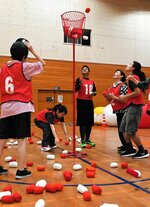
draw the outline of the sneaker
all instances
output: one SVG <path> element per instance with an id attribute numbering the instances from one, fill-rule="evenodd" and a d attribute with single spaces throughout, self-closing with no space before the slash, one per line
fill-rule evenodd
<path id="1" fill-rule="evenodd" d="M 86 144 L 88 144 L 92 147 L 95 147 L 96 144 L 90 140 L 86 140 Z"/>
<path id="2" fill-rule="evenodd" d="M 47 152 L 51 150 L 51 147 L 47 146 L 48 147 L 41 147 L 41 151 Z"/>
<path id="3" fill-rule="evenodd" d="M 131 157 L 134 159 L 140 159 L 149 157 L 149 154 L 147 150 L 141 151 L 139 150 L 136 154 Z"/>
<path id="4" fill-rule="evenodd" d="M 0 166 L 0 175 L 3 175 L 8 173 L 8 170 L 3 168 L 4 167 Z"/>
<path id="5" fill-rule="evenodd" d="M 136 154 L 136 149 L 132 148 L 134 149 L 131 151 L 126 150 L 125 152 L 120 153 L 121 156 L 130 157 Z"/>
<path id="6" fill-rule="evenodd" d="M 50 148 L 55 149 L 58 147 L 55 145 Z"/>
<path id="7" fill-rule="evenodd" d="M 33 174 L 25 168 L 24 169 L 24 170 L 19 171 L 21 170 L 17 170 L 16 175 L 16 179 L 20 179 L 31 176 Z"/>
<path id="8" fill-rule="evenodd" d="M 126 150 L 126 147 L 122 145 L 123 146 L 121 146 L 117 148 L 119 153 L 121 150 L 122 152 Z"/>
<path id="9" fill-rule="evenodd" d="M 80 148 L 85 148 L 86 146 L 85 140 L 82 140 L 80 146 L 82 147 Z"/>

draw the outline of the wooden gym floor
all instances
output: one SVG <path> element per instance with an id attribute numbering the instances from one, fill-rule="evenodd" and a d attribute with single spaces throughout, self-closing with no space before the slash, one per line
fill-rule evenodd
<path id="1" fill-rule="evenodd" d="M 77 158 L 77 157 L 66 158 L 64 159 L 60 158 L 61 151 L 60 149 L 56 149 L 50 152 L 42 152 L 37 144 L 38 139 L 33 136 L 34 144 L 29 144 L 27 141 L 27 161 L 31 161 L 35 164 L 31 167 L 27 167 L 32 171 L 33 176 L 20 180 L 15 179 L 16 168 L 9 168 L 9 172 L 8 175 L 0 175 L 0 192 L 7 185 L 12 185 L 12 192 L 20 192 L 23 198 L 21 203 L 5 204 L 0 203 L 0 207 L 10 206 L 17 207 L 34 207 L 38 199 L 44 199 L 46 204 L 45 207 L 62 207 L 66 206 L 75 207 L 99 207 L 104 203 L 117 204 L 121 207 L 150 207 L 150 158 L 138 160 L 134 160 L 131 158 L 120 157 L 117 152 L 117 148 L 120 144 L 116 127 L 110 127 L 94 126 L 92 132 L 92 140 L 96 142 L 96 148 L 84 149 L 82 151 L 88 153 L 86 157 Z M 38 195 L 26 193 L 26 186 L 35 183 L 40 179 L 45 179 L 47 183 L 52 183 L 59 182 L 65 185 L 62 192 L 51 193 L 47 192 Z M 135 178 L 128 174 L 119 166 L 123 162 L 128 162 L 129 167 L 139 170 L 142 174 L 141 178 Z M 150 151 L 150 129 L 139 129 L 139 134 L 145 147 Z M 82 194 L 77 192 L 77 184 L 82 184 L 86 186 L 91 193 L 92 201 L 84 201 Z M 87 178 L 85 173 L 86 169 L 93 162 L 97 163 L 96 175 L 95 178 Z M 16 154 L 17 150 L 17 146 L 11 146 L 5 149 L 1 160 L 4 160 L 6 156 L 11 156 L 17 159 Z M 72 151 L 72 143 L 65 145 L 65 141 L 60 125 L 56 126 L 59 136 L 63 139 L 59 146 L 67 150 Z M 96 195 L 92 193 L 91 185 L 96 184 L 102 187 L 103 191 L 101 195 Z M 69 170 L 73 172 L 73 176 L 71 181 L 65 181 L 63 177 L 63 173 L 65 170 Z M 52 168 L 53 164 L 58 162 L 62 164 L 62 170 L 57 171 Z M 78 163 L 82 165 L 82 170 L 77 171 L 73 171 L 72 166 Z M 41 131 L 33 125 L 32 130 L 36 135 L 41 137 Z M 118 168 L 110 168 L 110 162 L 116 162 L 119 164 Z M 47 154 L 55 154 L 55 160 L 47 160 Z M 45 171 L 37 171 L 37 166 L 45 166 Z M 72 130 L 72 126 L 66 126 L 71 136 Z M 8 163 L 4 161 L 4 167 L 8 168 Z M 80 147 L 80 146 L 76 141 L 76 147 Z M 78 127 L 76 131 L 78 135 Z"/>

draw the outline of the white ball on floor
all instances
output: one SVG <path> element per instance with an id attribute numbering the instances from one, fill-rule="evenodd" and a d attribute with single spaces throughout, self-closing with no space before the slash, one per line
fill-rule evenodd
<path id="1" fill-rule="evenodd" d="M 49 154 L 47 155 L 47 159 L 52 160 L 56 159 L 55 158 L 55 155 Z"/>
<path id="2" fill-rule="evenodd" d="M 135 170 L 138 174 L 138 178 L 141 177 L 142 174 L 141 173 L 139 170 Z"/>
<path id="3" fill-rule="evenodd" d="M 18 141 L 17 140 L 12 143 L 14 146 L 18 145 Z"/>
<path id="4" fill-rule="evenodd" d="M 45 201 L 43 199 L 39 199 L 35 204 L 35 207 L 45 207 Z"/>
<path id="5" fill-rule="evenodd" d="M 5 162 L 9 162 L 12 158 L 11 156 L 8 156 L 5 158 Z"/>
<path id="6" fill-rule="evenodd" d="M 2 197 L 5 196 L 11 195 L 11 192 L 9 191 L 2 191 L 4 192 L 0 192 L 0 201 Z"/>
<path id="7" fill-rule="evenodd" d="M 41 145 L 42 141 L 40 140 L 36 142 L 38 143 L 36 144 Z"/>
<path id="8" fill-rule="evenodd" d="M 104 204 L 99 207 L 119 207 L 119 205 L 115 204 L 104 203 Z"/>
<path id="9" fill-rule="evenodd" d="M 76 164 L 74 165 L 73 166 L 73 170 L 78 170 L 82 169 L 82 168 L 81 164 Z"/>
<path id="10" fill-rule="evenodd" d="M 70 141 L 68 142 L 72 141 L 72 139 L 70 136 L 68 139 L 67 137 L 67 141 Z"/>
<path id="11" fill-rule="evenodd" d="M 41 187 L 45 187 L 47 183 L 46 180 L 40 180 L 38 181 L 37 181 L 35 185 Z"/>
<path id="12" fill-rule="evenodd" d="M 76 141 L 79 143 L 81 143 L 81 138 L 77 138 Z"/>
<path id="13" fill-rule="evenodd" d="M 61 170 L 62 168 L 62 164 L 58 163 L 54 163 L 53 165 L 53 169 L 57 170 Z"/>
<path id="14" fill-rule="evenodd" d="M 116 162 L 111 162 L 110 165 L 111 168 L 115 168 L 118 167 L 118 163 Z"/>
<path id="15" fill-rule="evenodd" d="M 81 152 L 82 150 L 82 148 L 76 148 L 76 152 Z"/>
<path id="16" fill-rule="evenodd" d="M 62 153 L 64 154 L 68 154 L 68 150 L 63 150 Z"/>
<path id="17" fill-rule="evenodd" d="M 81 193 L 81 194 L 89 190 L 84 186 L 85 185 L 79 184 L 77 187 L 77 191 Z"/>
<path id="18" fill-rule="evenodd" d="M 15 168 L 18 167 L 18 162 L 14 161 L 13 162 L 9 162 L 9 167 Z"/>

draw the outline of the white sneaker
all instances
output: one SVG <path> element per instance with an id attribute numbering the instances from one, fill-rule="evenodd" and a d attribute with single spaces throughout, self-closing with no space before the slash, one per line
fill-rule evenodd
<path id="1" fill-rule="evenodd" d="M 55 149 L 58 147 L 55 145 L 50 148 Z"/>
<path id="2" fill-rule="evenodd" d="M 47 152 L 51 150 L 51 147 L 47 146 L 48 147 L 41 147 L 41 151 Z"/>

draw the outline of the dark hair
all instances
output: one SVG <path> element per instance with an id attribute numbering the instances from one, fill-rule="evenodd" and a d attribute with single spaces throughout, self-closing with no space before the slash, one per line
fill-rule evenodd
<path id="1" fill-rule="evenodd" d="M 133 61 L 133 63 L 132 67 L 134 68 L 133 73 L 133 74 L 137 75 L 140 79 L 140 81 L 144 81 L 146 78 L 145 73 L 141 71 L 141 64 L 139 62 L 135 61 Z"/>
<path id="2" fill-rule="evenodd" d="M 18 42 L 13 43 L 10 49 L 10 53 L 13 60 L 16 60 L 21 61 L 26 58 L 27 58 L 28 54 L 28 49 L 24 44 L 24 43 L 20 41 L 16 41 Z"/>
<path id="3" fill-rule="evenodd" d="M 67 110 L 66 106 L 65 106 L 61 104 L 57 104 L 59 105 L 56 105 L 52 108 L 50 108 L 54 111 L 57 111 L 58 109 L 59 113 L 64 112 L 66 114 L 67 114 Z"/>
<path id="4" fill-rule="evenodd" d="M 82 65 L 81 72 L 82 70 L 82 69 L 87 68 L 88 70 L 88 72 L 90 72 L 90 68 L 86 65 L 84 65 L 83 67 Z"/>
<path id="5" fill-rule="evenodd" d="M 119 71 L 122 76 L 121 81 L 124 82 L 126 81 L 126 76 L 124 72 L 120 69 L 117 69 L 115 72 Z"/>

